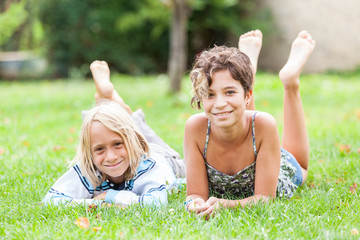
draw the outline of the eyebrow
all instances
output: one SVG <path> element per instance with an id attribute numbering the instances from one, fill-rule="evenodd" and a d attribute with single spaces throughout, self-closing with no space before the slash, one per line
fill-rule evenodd
<path id="1" fill-rule="evenodd" d="M 223 90 L 234 89 L 238 89 L 238 87 L 234 86 L 230 85 L 232 86 L 227 86 L 221 89 Z M 213 91 L 213 89 L 209 88 L 209 91 Z"/>
<path id="2" fill-rule="evenodd" d="M 104 145 L 102 144 L 96 144 L 98 145 L 93 145 L 90 147 L 94 150 L 99 147 L 102 147 Z"/>

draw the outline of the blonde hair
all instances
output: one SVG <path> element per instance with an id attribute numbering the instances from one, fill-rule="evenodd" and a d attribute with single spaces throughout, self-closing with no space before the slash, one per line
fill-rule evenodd
<path id="1" fill-rule="evenodd" d="M 208 91 L 209 87 L 212 83 L 214 73 L 224 70 L 229 70 L 232 78 L 240 82 L 244 90 L 245 94 L 252 89 L 253 73 L 250 59 L 238 49 L 233 47 L 219 46 L 215 46 L 214 48 L 201 52 L 196 59 L 194 65 L 190 74 L 190 78 L 192 82 L 192 95 L 191 106 L 201 109 L 201 103 L 203 98 L 208 96 Z"/>
<path id="2" fill-rule="evenodd" d="M 94 186 L 100 185 L 108 177 L 103 173 L 99 176 L 98 176 L 91 148 L 91 126 L 93 122 L 97 121 L 103 124 L 107 128 L 120 136 L 124 142 L 129 158 L 129 168 L 125 171 L 124 176 L 125 180 L 130 180 L 136 175 L 136 171 L 143 156 L 148 157 L 150 149 L 144 136 L 140 132 L 136 126 L 128 112 L 118 104 L 109 100 L 100 99 L 95 106 L 88 111 L 83 121 L 81 129 L 80 139 L 76 155 L 71 163 L 78 163 L 83 174 Z"/>

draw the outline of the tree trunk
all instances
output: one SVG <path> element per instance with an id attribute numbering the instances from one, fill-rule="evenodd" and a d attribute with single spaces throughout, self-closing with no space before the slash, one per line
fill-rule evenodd
<path id="1" fill-rule="evenodd" d="M 188 20 L 190 13 L 190 8 L 185 0 L 172 0 L 173 9 L 173 13 L 170 32 L 170 46 L 168 68 L 168 73 L 170 80 L 170 92 L 179 92 L 181 88 L 181 81 L 187 66 L 186 67 L 187 53 L 187 26 Z"/>

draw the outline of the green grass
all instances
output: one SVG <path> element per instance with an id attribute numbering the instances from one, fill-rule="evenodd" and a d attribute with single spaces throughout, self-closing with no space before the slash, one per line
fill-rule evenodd
<path id="1" fill-rule="evenodd" d="M 301 79 L 301 90 L 311 144 L 311 160 L 308 180 L 290 200 L 278 199 L 270 205 L 258 205 L 252 208 L 229 210 L 224 210 L 213 218 L 207 221 L 188 214 L 183 207 L 185 196 L 185 190 L 171 194 L 169 205 L 160 209 L 144 208 L 133 206 L 127 209 L 98 207 L 94 212 L 88 212 L 86 207 L 46 207 L 38 204 L 56 179 L 66 171 L 68 162 L 74 157 L 81 123 L 81 111 L 93 105 L 94 84 L 90 81 L 60 81 L 0 82 L 0 238 L 7 239 L 219 239 L 340 239 L 359 238 L 359 236 L 351 236 L 351 229 L 360 229 L 360 202 L 359 198 L 360 186 L 355 194 L 348 190 L 355 183 L 360 184 L 360 105 L 360 75 L 356 72 L 352 74 L 307 75 Z M 167 95 L 168 82 L 164 76 L 133 77 L 116 75 L 112 77 L 116 88 L 130 106 L 134 109 L 141 107 L 145 113 L 148 124 L 175 149 L 182 153 L 183 130 L 186 119 L 196 111 L 190 108 L 190 85 L 188 79 L 184 80 L 182 93 L 175 96 Z M 258 75 L 255 91 L 257 109 L 271 113 L 278 120 L 279 132 L 282 127 L 282 87 L 276 76 L 262 73 Z M 73 223 L 80 217 L 87 217 L 90 221 L 90 229 L 81 229 Z M 339 145 L 351 145 L 350 153 L 340 152 Z M 95 232 L 92 227 L 103 227 L 100 231 Z"/>

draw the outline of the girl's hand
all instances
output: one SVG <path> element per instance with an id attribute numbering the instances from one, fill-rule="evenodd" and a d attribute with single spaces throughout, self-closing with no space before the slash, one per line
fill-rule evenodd
<path id="1" fill-rule="evenodd" d="M 215 197 L 210 197 L 205 203 L 205 205 L 209 206 L 207 209 L 197 215 L 202 216 L 204 216 L 208 218 L 209 217 L 213 216 L 218 210 L 220 208 L 225 206 L 225 201 L 227 200 L 217 198 Z"/>
<path id="2" fill-rule="evenodd" d="M 209 206 L 209 205 L 205 203 L 205 201 L 201 198 L 195 198 L 185 206 L 186 208 L 189 212 L 193 212 L 197 214 L 201 213 L 203 211 L 207 210 Z"/>
<path id="3" fill-rule="evenodd" d="M 105 200 L 105 199 L 107 192 L 104 192 L 99 195 L 93 198 L 95 200 Z"/>

